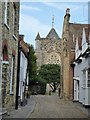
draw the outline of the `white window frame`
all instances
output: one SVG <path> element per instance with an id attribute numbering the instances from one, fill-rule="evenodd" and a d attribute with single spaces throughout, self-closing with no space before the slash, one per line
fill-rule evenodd
<path id="1" fill-rule="evenodd" d="M 7 23 L 7 6 L 8 8 L 7 4 L 8 0 L 5 0 L 5 12 L 4 21 L 6 25 Z"/>
<path id="2" fill-rule="evenodd" d="M 13 5 L 13 21 L 12 25 L 13 23 L 12 27 L 13 33 L 13 37 L 16 41 L 17 40 L 15 32 L 16 32 L 15 29 L 15 22 L 16 12 L 16 8 L 14 4 Z"/>
<path id="3" fill-rule="evenodd" d="M 13 36 L 15 31 L 14 30 L 14 29 L 15 17 L 15 8 L 13 4 Z"/>
<path id="4" fill-rule="evenodd" d="M 11 74 L 10 87 L 10 94 L 13 94 L 14 90 L 13 92 L 13 73 L 14 65 L 13 67 L 14 63 L 14 60 L 13 62 L 14 56 L 12 54 L 12 58 L 11 62 L 12 60 L 11 65 Z"/>
<path id="5" fill-rule="evenodd" d="M 86 88 L 86 70 L 84 70 L 83 73 L 83 88 Z"/>
<path id="6" fill-rule="evenodd" d="M 10 29 L 8 23 L 8 13 L 7 15 L 8 9 L 8 0 L 5 0 L 5 4 L 4 17 L 4 22 L 7 28 Z"/>

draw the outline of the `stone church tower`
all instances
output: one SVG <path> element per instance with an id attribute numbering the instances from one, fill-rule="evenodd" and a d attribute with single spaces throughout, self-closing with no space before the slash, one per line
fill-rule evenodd
<path id="1" fill-rule="evenodd" d="M 36 50 L 35 53 L 36 51 L 37 61 L 37 66 L 39 69 L 41 65 L 46 64 L 57 64 L 61 65 L 61 40 L 56 31 L 53 27 L 53 24 L 52 27 L 50 31 L 46 37 L 45 38 L 41 38 L 39 32 L 37 35 L 35 40 L 36 42 Z"/>

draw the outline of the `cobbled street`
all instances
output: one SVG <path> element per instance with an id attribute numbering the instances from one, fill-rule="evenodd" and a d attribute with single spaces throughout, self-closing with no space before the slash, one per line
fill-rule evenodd
<path id="1" fill-rule="evenodd" d="M 54 94 L 52 95 L 37 95 L 35 96 L 36 104 L 34 111 L 33 111 L 29 117 L 30 118 L 88 118 L 88 113 L 84 111 L 85 107 L 84 109 L 81 105 L 78 104 L 80 103 L 74 103 L 71 101 L 62 100 L 57 96 L 59 95 Z"/>

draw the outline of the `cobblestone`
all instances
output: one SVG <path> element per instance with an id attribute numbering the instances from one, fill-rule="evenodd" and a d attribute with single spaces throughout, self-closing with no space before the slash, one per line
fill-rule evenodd
<path id="1" fill-rule="evenodd" d="M 62 100 L 56 95 L 55 94 L 53 95 L 48 96 L 50 95 L 38 95 L 34 96 L 36 97 L 36 104 L 35 108 L 33 112 L 29 117 L 30 118 L 88 118 L 88 112 L 84 112 L 86 111 L 81 109 L 85 109 L 83 107 L 78 104 L 71 102 L 73 101 L 68 101 Z"/>

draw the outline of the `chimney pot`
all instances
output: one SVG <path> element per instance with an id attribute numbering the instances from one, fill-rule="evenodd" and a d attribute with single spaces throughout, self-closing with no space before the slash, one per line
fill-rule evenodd
<path id="1" fill-rule="evenodd" d="M 66 10 L 66 14 L 70 14 L 70 9 L 68 7 Z"/>

